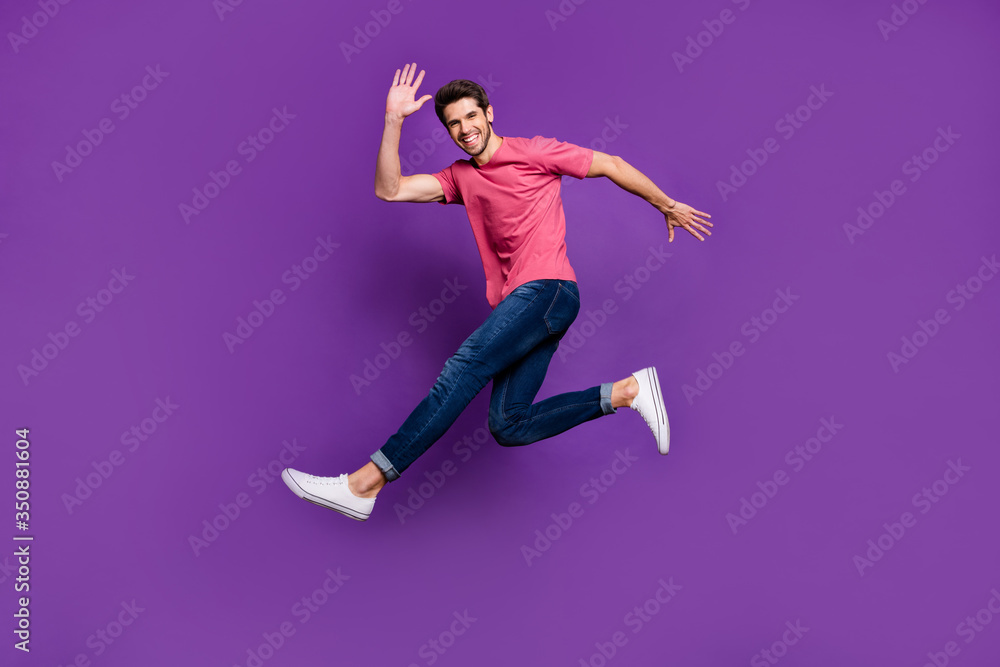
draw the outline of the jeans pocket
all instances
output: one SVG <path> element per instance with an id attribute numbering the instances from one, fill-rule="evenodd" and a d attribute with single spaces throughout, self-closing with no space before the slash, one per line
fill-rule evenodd
<path id="1" fill-rule="evenodd" d="M 549 334 L 559 334 L 564 333 L 576 318 L 580 308 L 580 302 L 574 288 L 567 283 L 560 282 L 557 286 L 555 295 L 544 318 Z"/>

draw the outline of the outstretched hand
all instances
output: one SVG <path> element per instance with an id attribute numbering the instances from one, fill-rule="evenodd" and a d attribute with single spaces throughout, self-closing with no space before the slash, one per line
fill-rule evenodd
<path id="1" fill-rule="evenodd" d="M 712 216 L 676 200 L 673 208 L 664 210 L 666 222 L 669 230 L 668 242 L 672 242 L 674 238 L 674 227 L 681 227 L 685 229 L 701 241 L 705 239 L 695 230 L 699 230 L 709 237 L 712 233 L 704 226 L 713 227 L 712 223 L 704 219 Z"/>
<path id="2" fill-rule="evenodd" d="M 418 110 L 427 101 L 434 96 L 428 94 L 423 96 L 419 100 L 415 100 L 415 94 L 423 79 L 425 71 L 421 70 L 415 81 L 413 81 L 416 70 L 416 62 L 404 66 L 402 73 L 397 69 L 394 77 L 393 84 L 388 94 L 386 105 L 386 112 L 396 114 L 401 118 L 405 118 Z"/>

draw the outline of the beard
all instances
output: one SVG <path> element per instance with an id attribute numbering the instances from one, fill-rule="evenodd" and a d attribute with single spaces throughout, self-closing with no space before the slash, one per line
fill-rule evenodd
<path id="1" fill-rule="evenodd" d="M 468 155 L 475 157 L 484 152 L 492 136 L 491 124 L 488 123 L 486 127 L 485 134 L 481 131 L 479 132 L 480 136 L 479 140 L 476 145 L 468 146 L 460 142 L 461 147 L 466 151 Z"/>

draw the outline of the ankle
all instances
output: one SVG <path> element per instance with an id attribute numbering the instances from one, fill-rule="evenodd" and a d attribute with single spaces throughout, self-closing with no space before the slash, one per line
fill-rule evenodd
<path id="1" fill-rule="evenodd" d="M 629 403 L 639 395 L 639 386 L 638 382 L 634 377 L 630 376 L 626 381 L 626 384 L 623 390 L 624 396 L 628 399 Z"/>
<path id="2" fill-rule="evenodd" d="M 348 486 L 351 493 L 358 497 L 365 498 L 372 498 L 376 496 L 379 491 L 384 485 L 384 480 L 372 479 L 371 477 L 363 475 L 359 473 L 355 473 L 348 476 Z"/>
<path id="3" fill-rule="evenodd" d="M 630 407 L 633 400 L 638 396 L 639 390 L 639 385 L 633 375 L 628 377 L 613 384 L 612 391 L 612 406 L 616 408 Z"/>

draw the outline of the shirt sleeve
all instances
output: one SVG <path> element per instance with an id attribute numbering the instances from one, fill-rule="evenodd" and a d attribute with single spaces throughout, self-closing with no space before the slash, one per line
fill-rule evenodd
<path id="1" fill-rule="evenodd" d="M 594 150 L 567 142 L 558 141 L 558 139 L 535 136 L 530 141 L 535 153 L 538 166 L 542 172 L 557 175 L 568 175 L 578 179 L 585 178 L 593 162 Z"/>
<path id="2" fill-rule="evenodd" d="M 454 177 L 453 165 L 451 165 L 436 173 L 432 174 L 439 182 L 444 192 L 445 197 L 444 201 L 439 201 L 440 204 L 462 204 L 464 203 L 458 190 L 457 183 Z"/>

